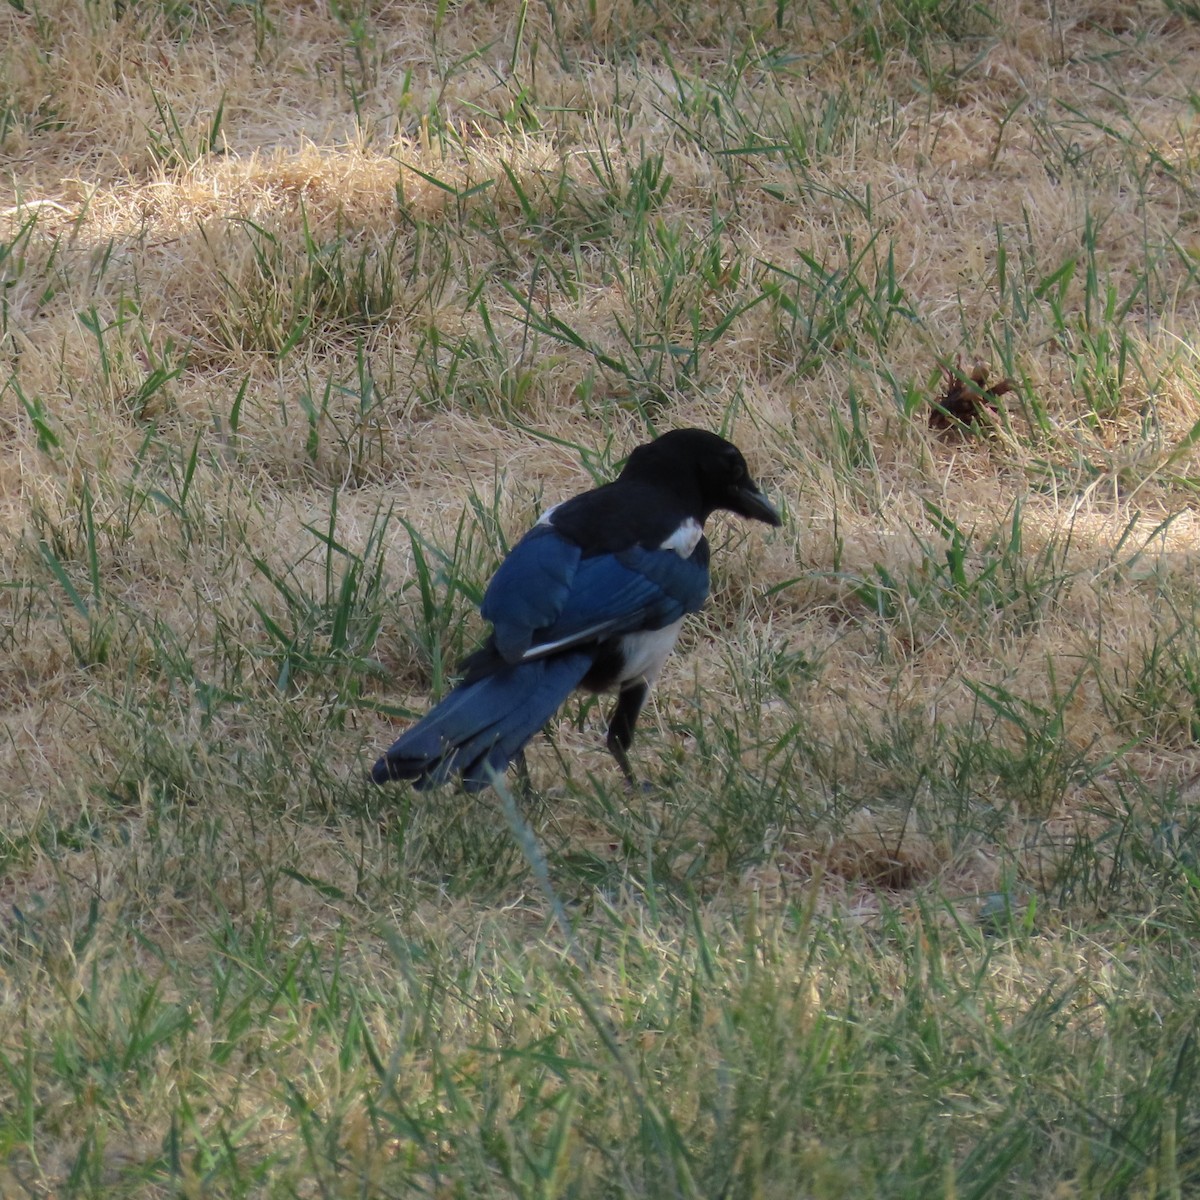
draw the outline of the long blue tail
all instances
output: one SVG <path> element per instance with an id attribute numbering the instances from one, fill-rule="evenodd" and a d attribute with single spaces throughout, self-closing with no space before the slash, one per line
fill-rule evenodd
<path id="1" fill-rule="evenodd" d="M 459 772 L 467 791 L 477 791 L 489 785 L 493 773 L 502 774 L 509 762 L 546 723 L 592 666 L 592 653 L 565 654 L 506 667 L 458 686 L 414 726 L 405 732 L 374 765 L 371 777 L 380 784 L 393 780 L 411 780 L 418 790 L 434 787 Z"/>

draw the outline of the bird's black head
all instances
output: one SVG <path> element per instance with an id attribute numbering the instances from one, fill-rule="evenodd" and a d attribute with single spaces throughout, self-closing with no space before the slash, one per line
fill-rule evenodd
<path id="1" fill-rule="evenodd" d="M 745 460 L 737 447 L 718 435 L 701 429 L 688 428 L 668 432 L 633 451 L 621 473 L 621 479 L 640 480 L 677 491 L 697 510 L 696 515 L 702 522 L 714 511 L 720 509 L 776 526 L 782 524 L 779 514 L 751 477 Z"/>

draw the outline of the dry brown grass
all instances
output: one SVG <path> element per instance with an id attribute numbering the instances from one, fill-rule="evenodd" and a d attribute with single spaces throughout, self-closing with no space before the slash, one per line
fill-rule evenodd
<path id="1" fill-rule="evenodd" d="M 789 518 L 778 535 L 718 524 L 714 595 L 669 668 L 637 749 L 661 796 L 627 801 L 610 775 L 593 715 L 571 704 L 532 766 L 542 800 L 530 816 L 584 925 L 636 942 L 642 985 L 726 977 L 689 1040 L 648 1020 L 643 1048 L 675 1083 L 680 1125 L 701 1122 L 706 1057 L 741 1054 L 730 1012 L 779 1010 L 808 1032 L 869 976 L 884 996 L 906 995 L 858 932 L 956 927 L 997 895 L 1059 907 L 1068 924 L 1139 904 L 1165 861 L 1156 828 L 1190 829 L 1200 714 L 1195 445 L 1200 413 L 1200 24 L 1187 6 L 1110 0 L 919 6 L 775 6 L 604 4 L 561 6 L 24 2 L 0 12 L 0 939 L 0 1050 L 65 1080 L 5 1107 L 39 1114 L 2 1142 L 0 1193 L 29 1194 L 94 1194 L 153 1194 L 172 1170 L 195 1196 L 221 1128 L 253 1123 L 257 1162 L 281 1155 L 275 1194 L 315 1194 L 327 1160 L 299 1151 L 285 1078 L 301 1078 L 368 1194 L 389 1194 L 406 1135 L 383 1136 L 331 1034 L 296 1000 L 259 1012 L 239 1071 L 205 1002 L 215 949 L 264 922 L 263 944 L 229 952 L 266 978 L 301 940 L 363 984 L 363 1019 L 432 1129 L 453 1104 L 431 1078 L 476 1079 L 472 1045 L 527 1045 L 563 1026 L 584 1030 L 573 1053 L 605 1053 L 585 1002 L 602 995 L 615 1028 L 630 1029 L 622 956 L 601 955 L 585 991 L 562 987 L 559 939 L 499 809 L 487 801 L 367 795 L 362 767 L 479 632 L 468 596 L 542 506 L 589 484 L 581 451 L 602 475 L 653 427 L 725 426 Z M 155 979 L 190 1022 L 179 1064 L 136 1068 L 141 1098 L 98 1119 L 79 1072 L 44 1047 L 105 1042 L 95 1031 L 138 981 Z M 406 1059 L 392 1028 L 424 970 L 379 946 L 384 925 L 412 952 L 476 963 L 435 1017 L 437 1046 Z M 977 430 L 930 427 L 928 408 L 956 362 L 1015 383 Z M 1072 970 L 1117 993 L 1080 944 L 1063 942 L 997 970 L 1005 1012 Z M 783 1157 L 810 1172 L 813 1195 L 868 1194 L 870 1156 L 843 1168 L 797 1132 Z M 385 564 L 375 587 L 362 583 L 347 643 L 330 631 L 337 583 L 352 554 Z M 750 1195 L 793 1195 L 743 1128 L 729 1169 Z M 846 932 L 849 964 L 805 946 L 788 921 L 801 910 Z M 423 610 L 413 534 L 446 555 L 433 616 Z M 614 1117 L 563 1159 L 558 1182 L 600 1169 Z M 207 1113 L 177 1108 L 185 1078 L 205 1077 Z M 210 1150 L 165 1168 L 171 1136 Z M 665 1150 L 675 1191 L 705 1190 Z M 654 880 L 695 907 L 660 913 Z M 691 944 L 691 921 L 708 931 L 716 968 Z M 438 1181 L 433 1133 L 414 1172 Z M 214 1176 L 213 1195 L 269 1188 Z M 1068 1151 L 1048 1187 L 1085 1169 Z M 778 925 L 767 949 L 746 913 Z M 1063 1026 L 1087 1031 L 1085 997 Z M 779 967 L 769 988 L 744 963 Z"/>

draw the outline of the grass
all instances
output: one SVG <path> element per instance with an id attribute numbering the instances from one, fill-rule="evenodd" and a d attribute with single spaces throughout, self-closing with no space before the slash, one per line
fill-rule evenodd
<path id="1" fill-rule="evenodd" d="M 1197 14 L 1194 5 L 887 3 L 398 5 L 11 1 L 0 17 L 0 1195 L 40 1197 L 1185 1197 L 1200 1190 L 1197 777 L 1200 713 L 1195 446 L 1200 435 Z M 546 506 L 611 474 L 639 440 L 684 423 L 731 435 L 788 518 L 778 533 L 715 520 L 713 597 L 686 629 L 634 747 L 648 792 L 628 794 L 602 747 L 604 703 L 575 698 L 530 750 L 531 787 L 519 796 L 371 788 L 365 766 L 444 689 L 482 632 L 475 609 L 495 563 Z M 1012 386 L 978 427 L 930 425 L 931 405 L 978 364 Z"/>

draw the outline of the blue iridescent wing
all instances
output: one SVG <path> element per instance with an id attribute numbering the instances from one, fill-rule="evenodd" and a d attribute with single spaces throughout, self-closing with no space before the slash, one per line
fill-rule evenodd
<path id="1" fill-rule="evenodd" d="M 579 547 L 547 525 L 537 526 L 519 542 L 498 570 L 486 592 L 480 613 L 493 624 L 496 649 L 507 662 L 536 658 L 587 642 L 623 633 L 661 628 L 700 608 L 708 592 L 708 546 L 702 539 L 687 559 L 674 551 L 634 546 L 618 552 L 584 557 Z"/>

